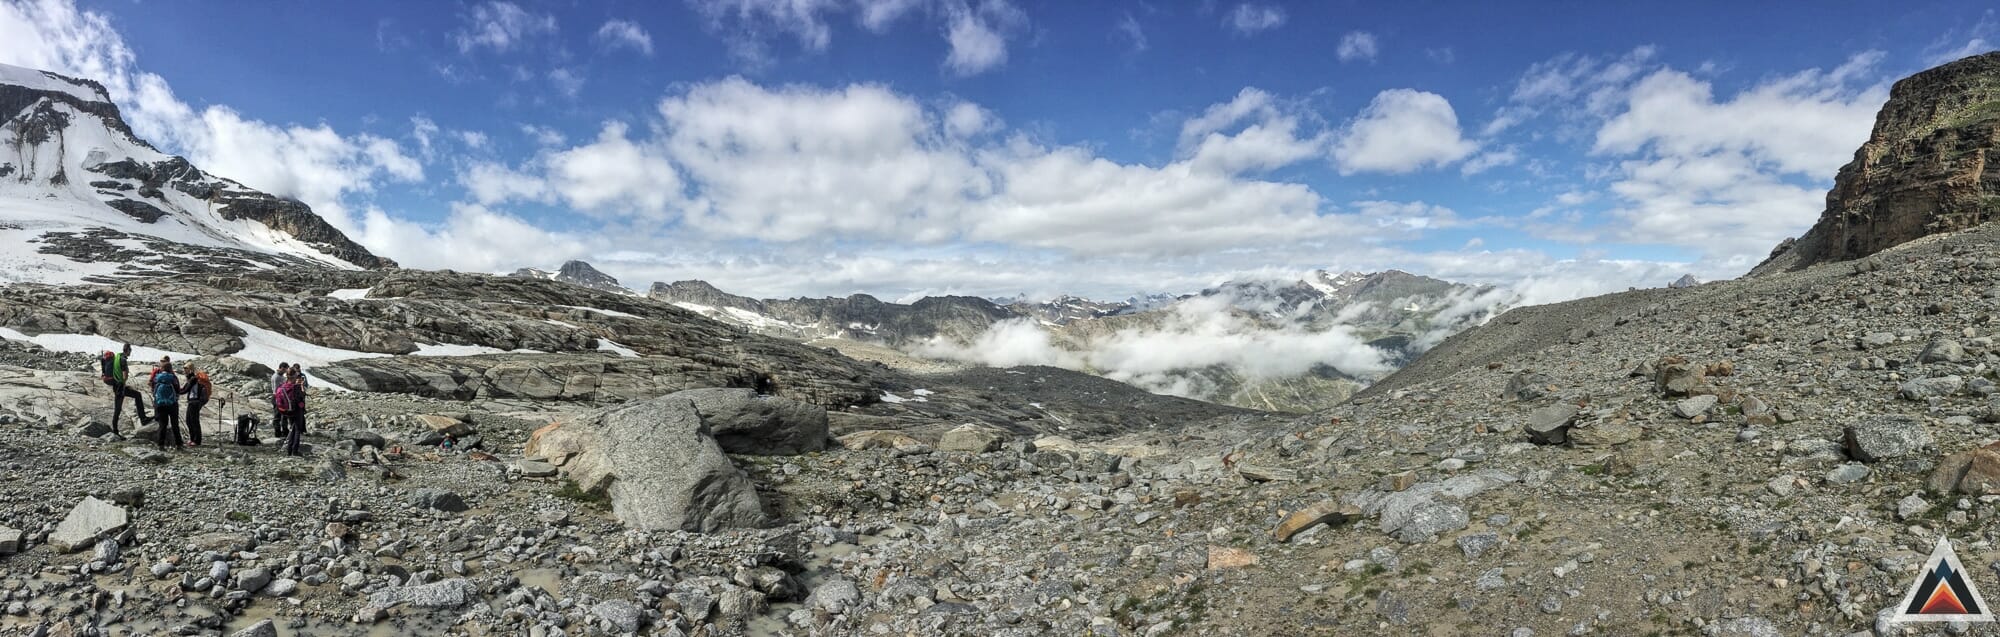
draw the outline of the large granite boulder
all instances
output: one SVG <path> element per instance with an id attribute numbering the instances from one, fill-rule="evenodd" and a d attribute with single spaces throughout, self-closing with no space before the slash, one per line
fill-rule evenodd
<path id="1" fill-rule="evenodd" d="M 664 396 L 593 412 L 571 422 L 553 424 L 533 432 L 525 450 L 527 456 L 547 460 L 585 492 L 608 495 L 614 516 L 632 528 L 710 532 L 725 528 L 762 526 L 769 519 L 751 481 L 731 463 L 690 400 L 676 396 Z"/>
<path id="2" fill-rule="evenodd" d="M 688 400 L 713 437 L 727 453 L 754 455 L 796 455 L 825 449 L 829 438 L 827 414 L 823 407 L 776 396 L 762 396 L 750 389 L 706 388 L 679 392 L 669 396 Z"/>

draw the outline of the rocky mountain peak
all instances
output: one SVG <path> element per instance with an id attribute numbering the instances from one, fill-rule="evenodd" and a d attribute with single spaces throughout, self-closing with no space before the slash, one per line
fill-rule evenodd
<path id="1" fill-rule="evenodd" d="M 9 258 L 0 281 L 95 282 L 193 272 L 236 273 L 277 268 L 394 268 L 395 262 L 372 254 L 297 201 L 277 197 L 202 171 L 184 158 L 168 155 L 136 136 L 100 83 L 22 67 L 0 65 L 0 137 L 9 141 L 0 151 L 0 243 Z"/>
<path id="2" fill-rule="evenodd" d="M 579 260 L 570 260 L 563 263 L 555 272 L 533 268 L 520 268 L 507 276 L 517 278 L 530 278 L 555 281 L 587 288 L 625 294 L 634 294 L 631 290 L 623 287 L 615 278 L 596 269 L 586 262 Z"/>
<path id="3" fill-rule="evenodd" d="M 1856 259 L 1928 235 L 1960 231 L 2000 217 L 2000 172 L 1989 168 L 1989 154 L 2000 149 L 2000 50 L 1958 60 L 1897 81 L 1879 114 L 1869 140 L 1858 149 L 1852 162 L 1840 169 L 1820 219 L 1805 235 L 1780 245 L 1752 274 L 1800 269 L 1818 263 Z"/>

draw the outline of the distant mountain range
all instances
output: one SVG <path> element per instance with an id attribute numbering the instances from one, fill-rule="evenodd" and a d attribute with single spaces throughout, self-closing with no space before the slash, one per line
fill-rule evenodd
<path id="1" fill-rule="evenodd" d="M 1260 332 L 1283 333 L 1294 339 L 1335 332 L 1365 342 L 1391 370 L 1451 333 L 1483 321 L 1502 306 L 1466 308 L 1491 288 L 1459 284 L 1394 270 L 1374 273 L 1315 271 L 1303 280 L 1230 282 L 1195 294 L 1098 301 L 1069 296 L 1043 301 L 955 296 L 927 297 L 908 304 L 889 303 L 863 293 L 842 298 L 759 299 L 727 293 L 702 280 L 654 284 L 646 295 L 761 334 L 804 340 L 838 341 L 887 346 L 907 352 L 937 352 L 941 343 L 967 348 L 981 347 L 981 336 L 998 328 L 1030 325 L 1039 328 L 1059 359 L 1065 351 L 1079 353 L 1071 366 L 1118 377 L 1118 369 L 1095 365 L 1087 354 L 1106 344 L 1170 333 L 1221 331 L 1237 336 Z M 1205 364 L 1147 374 L 1144 379 L 1122 378 L 1152 388 L 1238 406 L 1303 411 L 1340 401 L 1383 370 L 1344 370 L 1334 365 L 1315 365 L 1299 373 L 1282 376 L 1255 373 L 1241 365 Z"/>

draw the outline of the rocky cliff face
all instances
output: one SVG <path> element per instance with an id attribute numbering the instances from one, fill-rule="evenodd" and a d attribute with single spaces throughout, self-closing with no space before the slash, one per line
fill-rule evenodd
<path id="1" fill-rule="evenodd" d="M 1839 172 L 1821 218 L 1804 236 L 1780 245 L 1752 274 L 1798 269 L 1818 263 L 1856 259 L 1928 235 L 1960 231 L 2000 217 L 2000 171 L 1990 165 L 2000 147 L 2000 52 L 1990 52 L 1933 68 L 1897 82 L 1879 115 L 1870 138 Z"/>
<path id="2" fill-rule="evenodd" d="M 342 268 L 392 268 L 397 264 L 369 252 L 297 201 L 280 198 L 202 171 L 183 158 L 164 154 L 134 134 L 100 84 L 20 67 L 0 65 L 0 245 L 8 246 L 0 258 L 0 281 L 97 282 L 189 272 L 238 272 L 279 267 Z"/>
<path id="3" fill-rule="evenodd" d="M 558 270 L 553 272 L 532 268 L 521 268 L 510 274 L 511 277 L 551 280 L 598 290 L 628 294 L 632 292 L 621 285 L 617 279 L 596 269 L 588 263 L 580 260 L 571 260 L 564 263 Z"/>
<path id="4" fill-rule="evenodd" d="M 889 303 L 863 293 L 844 297 L 776 299 L 761 300 L 728 294 L 703 281 L 683 281 L 670 284 L 655 283 L 648 295 L 720 320 L 741 324 L 763 333 L 796 338 L 818 338 L 833 337 L 900 346 L 936 337 L 971 338 L 997 322 L 1016 317 L 1014 313 L 986 299 L 958 296 L 927 297 L 910 304 Z"/>

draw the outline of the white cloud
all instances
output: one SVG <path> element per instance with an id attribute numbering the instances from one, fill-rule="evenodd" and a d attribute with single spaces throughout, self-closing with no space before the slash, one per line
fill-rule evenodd
<path id="1" fill-rule="evenodd" d="M 520 127 L 521 131 L 538 145 L 545 146 L 554 146 L 563 144 L 567 141 L 566 136 L 559 131 L 549 127 L 524 122 Z"/>
<path id="2" fill-rule="evenodd" d="M 1927 66 L 1937 66 L 1970 56 L 1993 51 L 2000 47 L 2000 19 L 1996 19 L 1996 10 L 1988 9 L 1983 12 L 1978 20 L 1968 25 L 1961 19 L 1960 26 L 1952 29 L 1924 49 L 1923 55 Z"/>
<path id="3" fill-rule="evenodd" d="M 1131 52 L 1136 53 L 1143 52 L 1149 48 L 1149 43 L 1146 35 L 1142 27 L 1137 20 L 1131 13 L 1127 11 L 1116 24 L 1115 32 L 1127 42 Z"/>
<path id="4" fill-rule="evenodd" d="M 470 53 L 479 48 L 488 48 L 495 52 L 508 52 L 532 38 L 556 33 L 556 19 L 550 15 L 532 13 L 511 2 L 489 1 L 475 6 L 464 17 L 464 24 L 450 35 L 461 53 Z"/>
<path id="5" fill-rule="evenodd" d="M 482 150 L 488 147 L 490 140 L 488 136 L 484 133 L 476 131 L 456 131 L 455 136 L 466 146 L 475 150 Z"/>
<path id="6" fill-rule="evenodd" d="M 1360 61 L 1372 61 L 1377 57 L 1378 49 L 1377 37 L 1371 33 L 1363 31 L 1355 31 L 1345 34 L 1341 39 L 1337 48 L 1337 57 L 1341 62 Z"/>
<path id="7" fill-rule="evenodd" d="M 547 74 L 547 78 L 556 89 L 567 98 L 572 99 L 577 98 L 585 82 L 584 78 L 575 71 L 568 68 L 557 68 L 550 70 Z"/>
<path id="8" fill-rule="evenodd" d="M 1301 117 L 1287 108 L 1267 92 L 1254 88 L 1245 88 L 1231 101 L 1211 106 L 1201 114 L 1183 123 L 1179 143 L 1181 156 L 1191 161 L 1191 167 L 1198 171 L 1231 174 L 1255 170 L 1268 170 L 1291 164 L 1322 152 L 1327 135 L 1303 136 Z"/>
<path id="9" fill-rule="evenodd" d="M 1282 7 L 1250 3 L 1238 4 L 1225 18 L 1224 24 L 1239 34 L 1248 35 L 1282 26 L 1288 18 Z"/>
<path id="10" fill-rule="evenodd" d="M 595 143 L 555 153 L 547 159 L 550 188 L 574 208 L 586 211 L 660 218 L 667 216 L 673 206 L 683 203 L 683 189 L 679 175 L 661 148 L 640 146 L 628 139 L 626 125 L 613 122 L 604 127 Z"/>
<path id="11" fill-rule="evenodd" d="M 1478 148 L 1477 144 L 1463 137 L 1454 110 L 1445 98 L 1437 94 L 1407 89 L 1391 89 L 1378 94 L 1364 110 L 1348 125 L 1334 145 L 1333 158 L 1342 175 L 1364 172 L 1406 173 L 1430 166 L 1444 166 L 1462 159 Z"/>
<path id="12" fill-rule="evenodd" d="M 878 34 L 886 32 L 890 26 L 901 17 L 922 7 L 926 0 L 857 0 L 860 23 L 870 31 Z"/>
<path id="13" fill-rule="evenodd" d="M 832 32 L 823 15 L 841 9 L 836 0 L 688 0 L 691 5 L 708 20 L 710 29 L 722 33 L 729 43 L 733 54 L 754 64 L 768 63 L 770 56 L 763 41 L 773 33 L 793 37 L 801 49 L 811 52 L 824 51 L 831 44 Z"/>
<path id="14" fill-rule="evenodd" d="M 412 135 L 417 141 L 419 145 L 419 154 L 429 162 L 434 156 L 432 145 L 434 140 L 441 130 L 435 122 L 426 117 L 420 115 L 411 117 L 412 129 Z"/>
<path id="15" fill-rule="evenodd" d="M 422 224 L 392 217 L 379 209 L 369 208 L 362 217 L 359 230 L 353 238 L 374 250 L 393 256 L 405 267 L 486 272 L 505 271 L 531 264 L 552 264 L 589 254 L 588 244 L 578 237 L 545 231 L 521 219 L 475 204 L 457 204 L 441 224 Z"/>
<path id="16" fill-rule="evenodd" d="M 1461 165 L 1461 174 L 1470 175 L 1478 174 L 1496 167 L 1516 164 L 1520 159 L 1518 148 L 1510 147 L 1485 151 L 1473 156 Z"/>
<path id="17" fill-rule="evenodd" d="M 624 20 L 614 19 L 607 21 L 599 28 L 594 37 L 602 45 L 609 49 L 628 48 L 650 57 L 654 52 L 651 35 L 635 22 Z"/>
<path id="18" fill-rule="evenodd" d="M 1025 14 L 1005 0 L 981 0 L 976 9 L 959 0 L 950 0 L 945 4 L 948 17 L 946 34 L 949 45 L 949 53 L 944 63 L 947 69 L 959 76 L 976 75 L 1004 64 L 1007 58 L 1007 34 L 1018 31 L 1026 22 Z"/>

